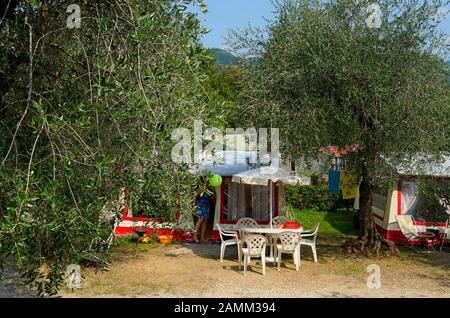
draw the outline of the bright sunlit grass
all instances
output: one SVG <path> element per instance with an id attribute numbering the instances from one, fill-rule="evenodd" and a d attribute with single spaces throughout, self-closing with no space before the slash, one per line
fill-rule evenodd
<path id="1" fill-rule="evenodd" d="M 310 209 L 300 210 L 292 208 L 288 208 L 288 213 L 292 219 L 298 222 L 307 230 L 313 229 L 316 224 L 320 222 L 319 234 L 324 235 L 344 236 L 351 235 L 357 235 L 357 231 L 353 227 L 352 212 L 344 211 L 334 211 L 324 212 Z"/>

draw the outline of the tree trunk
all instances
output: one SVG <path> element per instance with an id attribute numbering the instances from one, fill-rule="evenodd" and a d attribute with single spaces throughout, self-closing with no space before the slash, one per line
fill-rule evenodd
<path id="1" fill-rule="evenodd" d="M 360 232 L 358 238 L 346 241 L 344 245 L 344 251 L 348 253 L 363 253 L 368 256 L 379 255 L 381 251 L 391 254 L 398 255 L 398 250 L 393 242 L 385 240 L 378 232 L 375 225 L 373 210 L 372 211 L 374 193 L 373 186 L 370 181 L 368 174 L 367 167 L 364 167 L 362 173 L 362 178 L 360 188 L 359 207 L 360 205 Z"/>
<path id="2" fill-rule="evenodd" d="M 374 220 L 374 215 L 372 210 L 373 200 L 373 189 L 370 183 L 364 176 L 361 183 L 360 192 L 360 231 L 358 239 L 368 243 L 372 246 L 377 238 L 377 233 Z"/>

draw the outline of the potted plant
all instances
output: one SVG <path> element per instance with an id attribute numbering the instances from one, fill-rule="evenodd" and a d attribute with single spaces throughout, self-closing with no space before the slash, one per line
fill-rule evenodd
<path id="1" fill-rule="evenodd" d="M 159 239 L 162 244 L 171 244 L 172 241 L 174 237 L 175 232 L 183 229 L 182 221 L 178 220 L 174 222 L 161 224 L 161 228 L 157 232 Z"/>
<path id="2" fill-rule="evenodd" d="M 173 232 L 173 230 L 169 228 L 165 228 L 157 231 L 157 235 L 161 244 L 167 245 L 171 244 L 174 237 Z"/>

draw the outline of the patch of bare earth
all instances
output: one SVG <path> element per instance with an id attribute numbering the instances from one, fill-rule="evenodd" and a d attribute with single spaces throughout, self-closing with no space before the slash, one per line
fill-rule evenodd
<path id="1" fill-rule="evenodd" d="M 60 296 L 67 297 L 230 297 L 394 297 L 450 297 L 450 256 L 436 253 L 426 255 L 404 252 L 401 257 L 378 258 L 359 258 L 342 255 L 339 248 L 340 242 L 322 240 L 318 246 L 319 262 L 314 264 L 310 250 L 303 248 L 301 270 L 297 273 L 291 259 L 286 258 L 280 272 L 272 264 L 268 264 L 266 276 L 262 275 L 261 266 L 257 260 L 253 260 L 246 277 L 238 268 L 236 249 L 227 248 L 226 260 L 222 263 L 218 261 L 220 245 L 181 246 L 139 245 L 126 244 L 115 247 L 111 256 L 112 264 L 109 272 L 98 272 L 88 269 L 84 270 L 83 288 L 74 292 L 62 290 Z M 374 263 L 381 267 L 381 289 L 370 289 L 366 286 L 369 274 L 366 267 Z M 178 250 L 178 256 L 169 256 L 165 254 L 180 248 L 185 250 Z"/>
<path id="2" fill-rule="evenodd" d="M 3 268 L 3 275 L 0 281 L 0 298 L 31 298 L 36 297 L 36 292 L 30 289 L 23 284 L 18 270 L 12 263 L 6 262 Z"/>

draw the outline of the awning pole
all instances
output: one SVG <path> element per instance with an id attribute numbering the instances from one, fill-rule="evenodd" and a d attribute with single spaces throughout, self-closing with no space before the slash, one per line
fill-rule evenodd
<path id="1" fill-rule="evenodd" d="M 272 180 L 269 180 L 269 184 L 270 190 L 269 189 L 270 197 L 270 201 L 269 199 L 270 205 L 270 228 L 272 228 L 273 227 L 272 222 L 273 209 L 272 198 Z"/>

